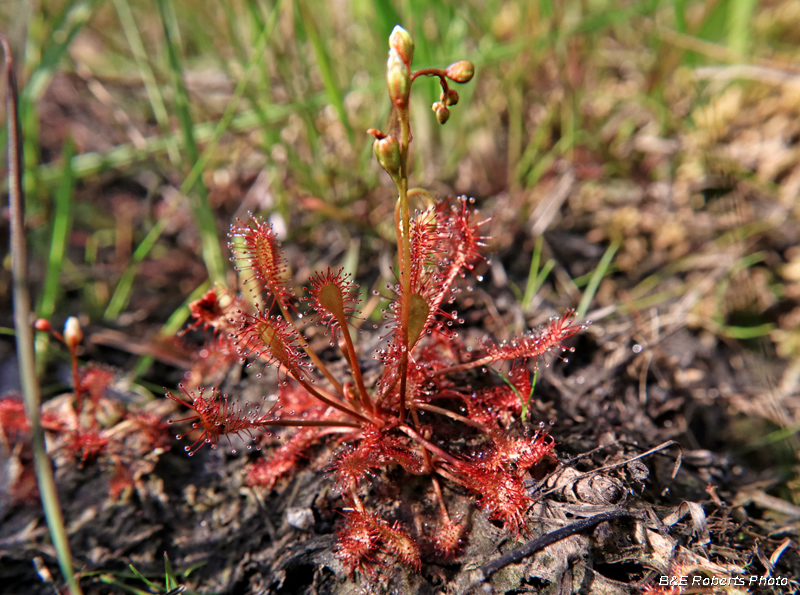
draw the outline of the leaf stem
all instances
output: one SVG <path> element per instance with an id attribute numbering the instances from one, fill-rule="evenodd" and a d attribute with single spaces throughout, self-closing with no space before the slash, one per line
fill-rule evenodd
<path id="1" fill-rule="evenodd" d="M 429 376 L 439 376 L 471 369 L 476 367 L 488 365 L 497 361 L 498 357 L 495 355 L 488 355 L 482 358 L 460 364 L 438 369 L 431 372 Z"/>
<path id="2" fill-rule="evenodd" d="M 346 358 L 356 383 L 359 392 L 361 403 L 367 411 L 374 412 L 375 409 L 365 385 L 355 349 L 347 324 L 347 320 L 342 315 L 341 319 L 337 314 L 338 323 L 341 329 L 346 346 L 348 357 Z"/>
<path id="3" fill-rule="evenodd" d="M 364 423 L 371 423 L 370 419 L 359 413 L 323 394 L 309 383 L 301 374 L 298 370 L 287 368 L 288 372 L 311 394 L 323 403 L 336 409 L 347 415 L 355 418 Z"/>
<path id="4" fill-rule="evenodd" d="M 402 425 L 397 428 L 427 449 L 453 465 L 457 465 L 461 462 L 456 458 L 440 448 L 425 439 L 417 432 L 411 428 L 405 425 Z"/>
<path id="5" fill-rule="evenodd" d="M 362 427 L 362 424 L 356 422 L 340 421 L 285 419 L 270 420 L 261 421 L 254 425 L 261 427 L 341 427 L 354 428 L 358 429 Z"/>
<path id="6" fill-rule="evenodd" d="M 342 385 L 335 377 L 317 354 L 310 346 L 298 328 L 286 305 L 280 300 L 276 300 L 282 315 L 287 322 L 290 323 L 297 333 L 297 339 L 300 346 L 312 361 L 316 367 L 325 377 L 331 384 L 339 395 L 344 396 L 344 390 Z"/>

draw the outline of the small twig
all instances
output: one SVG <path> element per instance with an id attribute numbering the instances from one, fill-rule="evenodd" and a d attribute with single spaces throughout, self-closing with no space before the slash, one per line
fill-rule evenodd
<path id="1" fill-rule="evenodd" d="M 477 571 L 477 579 L 466 589 L 465 594 L 482 584 L 492 575 L 503 568 L 511 564 L 517 563 L 539 551 L 561 540 L 591 528 L 603 522 L 618 518 L 633 518 L 644 520 L 644 515 L 641 511 L 621 510 L 615 510 L 599 514 L 567 525 L 530 541 L 523 546 L 504 555 L 481 567 Z"/>
<path id="2" fill-rule="evenodd" d="M 23 172 L 23 153 L 18 110 L 18 92 L 13 59 L 7 38 L 0 34 L 0 43 L 4 52 L 7 86 L 6 104 L 7 124 L 7 142 L 9 181 L 10 245 L 12 260 L 13 297 L 14 321 L 21 383 L 26 412 L 30 426 L 35 469 L 44 512 L 61 571 L 71 595 L 81 595 L 82 591 L 73 571 L 68 539 L 58 498 L 51 464 L 45 448 L 44 434 L 40 420 L 40 391 L 35 371 L 34 352 L 30 299 L 27 286 L 27 263 L 24 230 L 24 196 L 22 180 Z"/>

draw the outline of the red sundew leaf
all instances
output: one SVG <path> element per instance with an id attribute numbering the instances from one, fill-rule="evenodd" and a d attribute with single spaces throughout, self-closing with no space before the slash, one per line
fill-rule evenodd
<path id="1" fill-rule="evenodd" d="M 337 532 L 336 554 L 347 569 L 349 575 L 353 576 L 357 570 L 363 574 L 365 570 L 374 575 L 372 563 L 378 550 L 378 542 L 379 534 L 377 529 L 378 521 L 372 514 L 356 510 L 348 510 L 343 513 L 344 519 L 341 527 Z"/>
<path id="2" fill-rule="evenodd" d="M 251 215 L 251 220 L 247 225 L 237 218 L 237 223 L 231 226 L 229 234 L 229 249 L 245 264 L 240 264 L 240 271 L 252 271 L 252 276 L 247 279 L 245 283 L 255 282 L 259 289 L 266 290 L 270 293 L 270 297 L 284 308 L 291 306 L 290 300 L 295 296 L 287 283 L 287 267 L 281 251 L 280 243 L 274 230 L 272 224 L 265 222 L 262 218 Z"/>
<path id="3" fill-rule="evenodd" d="M 469 396 L 464 396 L 463 399 L 468 409 L 470 418 L 493 427 L 497 421 L 506 428 L 522 411 L 522 399 L 527 400 L 531 393 L 531 379 L 530 372 L 523 366 L 516 366 L 511 368 L 506 377 L 508 381 L 515 387 L 516 391 L 509 384 L 487 387 Z"/>
<path id="4" fill-rule="evenodd" d="M 190 456 L 195 453 L 206 444 L 210 445 L 213 450 L 217 447 L 220 436 L 225 436 L 232 447 L 229 435 L 233 434 L 242 438 L 243 434 L 254 440 L 253 431 L 266 432 L 262 423 L 275 419 L 269 412 L 261 414 L 259 407 L 251 408 L 249 404 L 243 409 L 235 405 L 229 406 L 229 395 L 223 395 L 218 389 L 212 388 L 210 397 L 204 397 L 205 388 L 200 388 L 197 395 L 192 391 L 187 391 L 182 384 L 178 386 L 190 402 L 180 398 L 168 392 L 164 395 L 174 401 L 192 409 L 197 415 L 177 420 L 169 420 L 169 424 L 182 421 L 194 421 L 190 430 L 175 437 L 180 440 L 196 429 L 202 430 L 200 437 L 189 446 L 184 447 Z"/>
<path id="5" fill-rule="evenodd" d="M 431 268 L 438 264 L 436 256 L 438 233 L 438 223 L 436 217 L 436 209 L 432 207 L 424 211 L 415 213 L 415 217 L 410 221 L 410 255 L 411 285 L 412 291 L 419 291 L 421 281 L 425 273 L 426 267 Z"/>
<path id="6" fill-rule="evenodd" d="M 337 454 L 335 462 L 331 465 L 330 470 L 335 482 L 335 488 L 338 493 L 344 495 L 348 494 L 350 489 L 357 489 L 362 482 L 371 480 L 374 476 L 373 470 L 380 466 L 376 451 L 368 448 L 363 444 L 359 447 L 346 447 Z"/>
<path id="7" fill-rule="evenodd" d="M 284 382 L 279 382 L 278 391 L 277 403 L 280 407 L 281 414 L 288 414 L 292 417 L 306 417 L 310 414 L 315 414 L 317 418 L 322 418 L 327 406 L 322 403 L 302 386 L 293 380 L 288 379 Z"/>
<path id="8" fill-rule="evenodd" d="M 552 452 L 555 446 L 555 442 L 545 430 L 537 433 L 532 437 L 523 437 L 517 438 L 498 433 L 498 435 L 493 436 L 494 444 L 492 456 L 481 462 L 495 470 L 506 469 L 513 465 L 520 474 L 538 463 Z"/>
<path id="9" fill-rule="evenodd" d="M 194 351 L 191 358 L 192 362 L 191 367 L 184 377 L 185 382 L 188 386 L 193 388 L 205 383 L 214 383 L 223 379 L 232 366 L 238 362 L 240 358 L 235 345 L 228 334 L 216 334 L 202 346 Z"/>
<path id="10" fill-rule="evenodd" d="M 397 521 L 391 527 L 383 521 L 377 520 L 376 528 L 379 534 L 382 548 L 385 552 L 395 557 L 416 571 L 419 571 L 421 567 L 421 557 L 419 547 L 413 538 L 401 528 Z"/>
<path id="11" fill-rule="evenodd" d="M 203 328 L 214 327 L 218 320 L 222 319 L 225 311 L 220 302 L 217 290 L 212 288 L 207 291 L 201 298 L 190 302 L 189 307 L 191 317 L 194 321 L 189 328 Z"/>
<path id="12" fill-rule="evenodd" d="M 225 333 L 230 327 L 229 315 L 243 308 L 245 302 L 240 298 L 231 296 L 222 288 L 211 288 L 202 297 L 189 304 L 190 315 L 193 321 L 181 334 L 189 330 L 200 329 L 210 329 L 216 334 Z"/>
<path id="13" fill-rule="evenodd" d="M 441 265 L 445 270 L 444 277 L 451 280 L 456 276 L 465 276 L 465 272 L 473 269 L 476 263 L 484 259 L 480 251 L 486 247 L 489 237 L 480 235 L 479 228 L 490 221 L 490 219 L 474 222 L 471 216 L 470 206 L 475 200 L 461 195 L 455 202 L 444 202 L 437 211 L 438 227 L 438 236 L 437 241 L 442 259 Z"/>
<path id="14" fill-rule="evenodd" d="M 574 310 L 568 310 L 563 317 L 555 317 L 542 329 L 537 332 L 533 331 L 528 335 L 507 343 L 495 344 L 489 344 L 485 347 L 488 354 L 494 361 L 518 359 L 526 359 L 537 358 L 555 350 L 565 353 L 571 350 L 563 346 L 562 341 L 587 328 L 587 324 L 574 325 L 576 314 Z"/>
<path id="15" fill-rule="evenodd" d="M 352 282 L 351 275 L 343 273 L 344 269 L 340 268 L 334 275 L 329 266 L 326 273 L 317 272 L 310 280 L 310 287 L 305 289 L 310 293 L 309 301 L 316 318 L 327 327 L 334 341 L 343 323 L 358 312 L 355 307 L 359 302 L 354 295 L 357 286 Z"/>
<path id="16" fill-rule="evenodd" d="M 442 332 L 458 320 L 456 312 L 447 312 L 442 309 L 443 304 L 452 302 L 455 290 L 454 282 L 457 277 L 463 277 L 481 257 L 479 250 L 485 246 L 484 237 L 479 234 L 478 229 L 485 221 L 474 223 L 470 221 L 469 200 L 462 197 L 455 202 L 446 201 L 434 207 L 418 213 L 411 222 L 410 242 L 411 246 L 408 339 L 409 351 L 413 350 L 421 338 L 434 332 Z M 402 289 L 399 282 L 394 290 L 395 295 L 392 308 L 392 327 L 396 335 L 402 327 L 400 302 Z"/>
<path id="17" fill-rule="evenodd" d="M 142 456 L 155 450 L 169 450 L 171 446 L 169 431 L 169 424 L 158 416 L 147 412 L 137 412 L 131 417 L 132 421 L 136 424 L 137 428 L 134 444 L 140 455 Z"/>
<path id="18" fill-rule="evenodd" d="M 271 490 L 280 479 L 298 468 L 298 461 L 309 447 L 319 440 L 322 430 L 318 428 L 301 428 L 292 438 L 278 449 L 269 457 L 261 458 L 248 468 L 246 479 L 247 485 L 262 487 Z"/>
<path id="19" fill-rule="evenodd" d="M 460 551 L 463 544 L 466 527 L 458 522 L 458 518 L 455 520 L 443 521 L 441 525 L 437 526 L 432 537 L 433 544 L 437 552 L 447 560 L 452 559 L 457 552 Z"/>
<path id="20" fill-rule="evenodd" d="M 102 454 L 109 442 L 109 438 L 100 431 L 94 430 L 77 429 L 69 433 L 68 440 L 64 443 L 64 447 L 72 456 L 80 459 L 81 466 L 88 462 L 92 462 Z"/>
<path id="21" fill-rule="evenodd" d="M 93 403 L 97 403 L 105 390 L 114 382 L 114 373 L 109 369 L 104 368 L 94 364 L 90 364 L 79 371 L 79 380 L 77 390 L 80 394 L 89 396 Z"/>
<path id="22" fill-rule="evenodd" d="M 409 351 L 413 351 L 423 338 L 434 333 L 438 333 L 448 335 L 452 334 L 446 329 L 456 321 L 455 314 L 444 311 L 440 307 L 444 300 L 447 291 L 443 280 L 439 274 L 433 271 L 423 271 L 411 291 L 409 301 L 409 312 L 408 335 Z M 399 357 L 400 342 L 399 337 L 402 326 L 401 297 L 401 286 L 397 284 L 390 308 L 391 316 L 390 325 L 394 336 L 389 348 L 390 359 Z"/>
<path id="23" fill-rule="evenodd" d="M 31 430 L 25 413 L 24 404 L 20 399 L 8 396 L 5 396 L 0 399 L 0 429 L 8 442 L 13 442 L 21 435 L 25 435 Z"/>
<path id="24" fill-rule="evenodd" d="M 303 357 L 296 345 L 297 333 L 293 326 L 282 317 L 277 315 L 271 317 L 264 311 L 260 311 L 254 315 L 240 312 L 240 327 L 230 336 L 238 348 L 238 352 L 242 360 L 249 357 L 264 359 L 270 364 L 278 364 L 284 367 L 288 371 L 300 376 L 304 365 Z"/>
<path id="25" fill-rule="evenodd" d="M 357 571 L 373 573 L 372 564 L 378 551 L 398 559 L 418 572 L 421 566 L 420 550 L 414 539 L 396 522 L 391 525 L 369 512 L 351 509 L 345 511 L 343 526 L 337 533 L 338 539 L 336 550 L 337 555 L 346 567 L 351 576 Z"/>
<path id="26" fill-rule="evenodd" d="M 483 465 L 464 461 L 453 467 L 464 485 L 479 497 L 479 506 L 488 512 L 490 519 L 502 521 L 506 530 L 516 535 L 525 531 L 524 516 L 533 501 L 528 497 L 521 477 L 514 473 L 500 469 L 492 471 Z"/>
<path id="27" fill-rule="evenodd" d="M 409 450 L 388 443 L 381 446 L 381 451 L 385 459 L 392 463 L 399 464 L 405 471 L 417 475 L 426 474 L 426 470 L 423 458 L 419 455 Z"/>
<path id="28" fill-rule="evenodd" d="M 135 484 L 134 476 L 130 468 L 118 459 L 115 462 L 114 474 L 110 481 L 109 488 L 109 498 L 113 501 L 118 501 L 124 491 Z"/>

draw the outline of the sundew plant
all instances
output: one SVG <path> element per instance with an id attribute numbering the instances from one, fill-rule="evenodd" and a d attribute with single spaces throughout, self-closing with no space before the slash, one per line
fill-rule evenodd
<path id="1" fill-rule="evenodd" d="M 464 197 L 433 201 L 426 190 L 409 187 L 408 158 L 412 135 L 409 114 L 411 89 L 419 77 L 437 77 L 442 94 L 432 107 L 437 121 L 443 125 L 460 99 L 454 85 L 467 84 L 474 76 L 474 64 L 462 59 L 445 68 L 412 69 L 414 45 L 408 33 L 398 25 L 390 36 L 386 78 L 393 110 L 387 131 L 371 129 L 375 157 L 397 186 L 394 222 L 397 243 L 396 278 L 388 290 L 382 348 L 365 354 L 357 345 L 352 321 L 359 315 L 358 287 L 349 274 L 329 268 L 316 272 L 299 292 L 290 276 L 273 226 L 257 216 L 233 224 L 230 231 L 230 247 L 256 299 L 255 307 L 234 292 L 216 288 L 191 305 L 195 327 L 211 329 L 214 339 L 204 352 L 280 369 L 277 401 L 268 411 L 241 405 L 215 388 L 197 387 L 166 396 L 192 409 L 190 416 L 174 421 L 191 422 L 191 427 L 177 438 L 191 436 L 185 450 L 191 455 L 206 444 L 213 448 L 234 434 L 246 439 L 291 427 L 285 442 L 249 467 L 247 483 L 269 489 L 299 466 L 300 459 L 325 443 L 336 451 L 327 471 L 341 502 L 337 554 L 349 572 L 374 572 L 376 564 L 395 558 L 418 570 L 424 557 L 455 557 L 470 532 L 465 515 L 450 510 L 446 494 L 453 490 L 469 493 L 489 517 L 514 535 L 526 531 L 526 512 L 532 503 L 523 483 L 530 470 L 553 452 L 555 442 L 543 428 L 529 432 L 520 420 L 523 404 L 519 396 L 531 393 L 531 374 L 527 362 L 570 350 L 562 343 L 581 329 L 572 312 L 553 319 L 544 327 L 507 343 L 486 342 L 469 350 L 454 329 L 461 321 L 452 306 L 461 287 L 472 281 L 472 271 L 487 243 L 470 199 Z M 339 349 L 346 366 L 334 366 L 317 355 L 302 332 L 310 322 L 325 326 L 332 345 Z M 506 385 L 474 388 L 469 371 L 506 363 Z M 402 489 L 377 489 L 378 483 L 410 483 L 424 491 L 423 506 L 406 507 Z M 362 362 L 371 356 L 382 368 L 374 381 L 365 378 Z M 411 209 L 421 196 L 431 207 Z"/>

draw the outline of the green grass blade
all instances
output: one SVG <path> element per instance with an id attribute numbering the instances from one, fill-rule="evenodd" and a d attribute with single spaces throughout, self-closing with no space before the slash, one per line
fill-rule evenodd
<path id="1" fill-rule="evenodd" d="M 49 84 L 53 73 L 67 52 L 69 47 L 76 36 L 89 21 L 98 5 L 102 3 L 102 0 L 86 0 L 65 3 L 63 12 L 55 18 L 48 37 L 44 40 L 40 55 L 40 60 L 33 70 L 22 94 L 20 106 L 39 100 Z"/>
<path id="2" fill-rule="evenodd" d="M 60 293 L 60 285 L 59 281 L 63 266 L 69 235 L 72 225 L 72 196 L 75 186 L 75 178 L 71 168 L 71 160 L 74 154 L 74 144 L 69 136 L 64 145 L 62 154 L 63 166 L 61 181 L 55 196 L 55 210 L 53 220 L 50 248 L 44 283 L 37 311 L 37 316 L 48 320 L 52 319 Z M 39 333 L 36 339 L 36 361 L 37 373 L 41 373 L 47 361 L 45 356 L 49 342 L 49 333 Z"/>
<path id="3" fill-rule="evenodd" d="M 324 43 L 316 22 L 305 0 L 297 1 L 297 7 L 307 35 L 312 45 L 324 87 L 329 100 L 336 110 L 339 118 L 346 130 L 350 144 L 354 143 L 354 134 L 348 118 L 344 103 L 344 96 L 336 81 L 335 70 L 330 60 L 330 52 Z"/>
<path id="4" fill-rule="evenodd" d="M 128 564 L 129 568 L 134 576 L 146 584 L 151 590 L 155 590 L 159 589 L 159 585 L 149 580 L 134 567 L 133 564 Z"/>
<path id="5" fill-rule="evenodd" d="M 627 6 L 605 10 L 597 14 L 592 15 L 582 20 L 574 30 L 567 35 L 595 33 L 604 29 L 630 21 L 633 17 L 653 14 L 659 5 L 659 0 L 644 0 Z M 609 5 L 614 6 L 614 2 Z"/>
<path id="6" fill-rule="evenodd" d="M 151 590 L 145 591 L 125 584 L 121 582 L 114 577 L 109 575 L 99 575 L 98 580 L 104 584 L 114 586 L 117 590 L 134 595 L 152 595 L 153 591 Z"/>
<path id="7" fill-rule="evenodd" d="M 134 19 L 128 0 L 113 0 L 118 16 L 133 56 L 135 63 L 143 82 L 156 121 L 161 129 L 166 133 L 170 131 L 169 115 L 153 71 L 150 65 L 146 51 L 137 25 Z M 166 136 L 166 149 L 171 162 L 178 168 L 181 164 L 181 157 L 178 146 L 174 138 Z"/>
<path id="8" fill-rule="evenodd" d="M 246 87 L 249 73 L 260 62 L 263 52 L 276 24 L 279 11 L 280 2 L 273 11 L 258 40 L 251 59 L 230 100 L 222 117 L 216 126 L 202 155 L 197 158 L 193 167 L 180 188 L 180 192 L 185 195 L 198 183 L 206 165 L 224 132 L 228 130 L 235 117 L 237 107 Z M 131 261 L 121 277 L 104 315 L 105 320 L 114 320 L 127 305 L 134 280 L 140 264 L 151 250 L 166 226 L 169 217 L 168 213 L 158 221 L 135 251 Z M 216 239 L 216 229 L 214 235 Z"/>
<path id="9" fill-rule="evenodd" d="M 66 250 L 69 233 L 72 225 L 72 196 L 75 186 L 75 178 L 71 166 L 71 160 L 74 154 L 74 143 L 68 136 L 63 149 L 63 165 L 61 181 L 55 196 L 55 210 L 53 220 L 52 238 L 50 244 L 50 251 L 40 303 L 37 312 L 38 316 L 48 320 L 52 318 L 60 289 L 59 278 L 62 268 Z"/>
<path id="10" fill-rule="evenodd" d="M 773 323 L 765 323 L 759 325 L 747 327 L 727 325 L 720 327 L 721 334 L 727 337 L 739 340 L 748 340 L 768 336 L 778 327 Z"/>
<path id="11" fill-rule="evenodd" d="M 115 320 L 127 305 L 135 276 L 141 263 L 155 244 L 165 228 L 174 209 L 172 209 L 158 220 L 134 252 L 130 262 L 123 273 L 117 285 L 104 314 L 104 320 Z"/>
<path id="12" fill-rule="evenodd" d="M 674 9 L 675 29 L 682 34 L 687 34 L 687 22 L 686 15 L 688 4 L 688 0 L 674 0 L 673 11 Z"/>
<path id="13" fill-rule="evenodd" d="M 577 309 L 577 314 L 578 318 L 584 318 L 595 295 L 601 281 L 608 271 L 614 256 L 621 244 L 621 239 L 615 239 L 611 243 L 599 262 L 597 267 L 591 275 Z"/>
<path id="14" fill-rule="evenodd" d="M 256 65 L 260 64 L 267 44 L 275 28 L 280 6 L 282 2 L 278 2 L 256 43 L 254 50 L 242 76 L 237 84 L 232 97 L 228 103 L 221 119 L 217 124 L 213 134 L 202 154 L 196 159 L 193 167 L 181 187 L 181 193 L 188 193 L 194 185 L 200 181 L 200 177 L 212 154 L 222 136 L 229 128 L 233 120 L 240 101 L 248 84 L 249 75 Z"/>
<path id="15" fill-rule="evenodd" d="M 85 0 L 65 3 L 63 10 L 52 20 L 52 24 L 44 22 L 39 22 L 42 37 L 40 49 L 29 52 L 40 59 L 30 66 L 31 73 L 19 99 L 19 115 L 22 123 L 24 150 L 23 155 L 26 174 L 23 181 L 26 194 L 26 209 L 29 215 L 35 217 L 40 215 L 43 208 L 39 200 L 36 173 L 41 157 L 38 141 L 40 133 L 38 103 L 49 84 L 56 69 L 67 52 L 72 41 L 88 22 L 101 0 Z"/>
<path id="16" fill-rule="evenodd" d="M 144 147 L 138 147 L 132 144 L 123 144 L 104 152 L 91 152 L 73 156 L 71 167 L 78 180 L 96 175 L 109 170 L 123 168 L 144 161 L 153 156 L 166 151 L 170 142 L 176 142 L 180 148 L 183 144 L 182 134 L 146 138 Z M 259 126 L 279 124 L 298 109 L 298 104 L 292 105 L 270 105 L 260 113 L 255 110 L 243 111 L 234 116 L 227 128 L 234 132 L 247 132 Z M 46 164 L 37 167 L 36 176 L 40 184 L 47 187 L 56 186 L 60 180 L 61 168 Z M 207 142 L 215 135 L 219 122 L 202 122 L 194 125 L 193 134 L 198 143 Z M 302 106 L 307 109 L 315 109 L 324 104 L 326 98 L 321 94 L 316 94 L 308 99 Z"/>
<path id="17" fill-rule="evenodd" d="M 198 163 L 199 153 L 194 133 L 194 124 L 190 110 L 188 93 L 183 82 L 183 73 L 179 55 L 179 30 L 172 4 L 166 0 L 158 0 L 158 6 L 164 34 L 169 67 L 175 99 L 175 109 L 183 135 L 187 156 L 192 163 Z M 200 234 L 203 258 L 210 276 L 215 281 L 224 281 L 226 266 L 217 232 L 214 214 L 208 202 L 208 192 L 198 175 L 198 180 L 193 190 L 188 192 L 193 213 Z"/>
<path id="18" fill-rule="evenodd" d="M 538 288 L 537 281 L 544 239 L 542 235 L 536 238 L 528 275 L 528 280 L 522 300 L 522 304 L 523 310 L 527 310 L 530 306 L 532 300 Z"/>
<path id="19" fill-rule="evenodd" d="M 172 564 L 166 552 L 164 554 L 165 576 L 165 586 L 168 591 L 179 587 L 179 584 L 176 578 Z"/>
<path id="20" fill-rule="evenodd" d="M 368 3 L 375 12 L 378 32 L 377 38 L 383 40 L 388 39 L 392 31 L 396 25 L 401 24 L 402 20 L 392 2 L 370 2 Z"/>
<path id="21" fill-rule="evenodd" d="M 727 45 L 736 55 L 743 56 L 747 55 L 751 45 L 752 37 L 751 25 L 755 9 L 758 3 L 757 0 L 732 0 L 728 17 L 728 22 Z"/>

